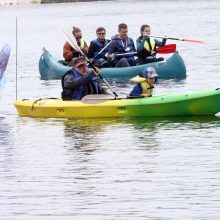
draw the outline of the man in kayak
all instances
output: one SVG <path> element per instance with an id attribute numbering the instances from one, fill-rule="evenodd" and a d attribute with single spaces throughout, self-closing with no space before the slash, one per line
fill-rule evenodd
<path id="1" fill-rule="evenodd" d="M 106 34 L 106 31 L 104 27 L 99 27 L 96 29 L 96 33 L 97 39 L 91 41 L 90 44 L 88 51 L 88 57 L 93 64 L 94 62 L 94 65 L 100 68 L 103 67 L 109 67 L 110 65 L 106 56 L 108 49 L 109 43 L 110 45 L 110 40 L 105 38 Z"/>
<path id="2" fill-rule="evenodd" d="M 120 25 L 119 23 L 118 30 L 119 34 L 112 37 L 112 41 L 109 47 L 108 56 L 112 65 L 112 66 L 119 67 L 123 67 L 132 66 L 136 65 L 135 58 L 134 60 L 134 55 L 136 51 L 133 39 L 129 37 L 128 36 L 128 28 L 126 24 L 122 23 Z"/>
<path id="3" fill-rule="evenodd" d="M 89 70 L 88 67 L 87 62 L 84 57 L 73 58 L 73 68 L 66 73 L 62 78 L 62 82 L 61 80 L 63 90 L 61 94 L 63 100 L 80 100 L 85 96 L 91 94 L 106 94 L 106 92 L 104 88 L 100 87 L 99 83 L 95 77 L 95 76 L 99 76 L 100 72 L 98 68 L 96 68 L 96 71 L 92 70 Z"/>
<path id="4" fill-rule="evenodd" d="M 130 78 L 130 82 L 136 83 L 138 85 L 134 86 L 134 87 L 132 91 L 130 92 L 129 97 L 138 97 L 142 96 L 147 97 L 151 97 L 153 93 L 154 83 L 155 85 L 156 78 L 158 75 L 153 67 L 146 67 L 143 72 L 138 76 L 135 77 L 131 79 Z"/>
<path id="5" fill-rule="evenodd" d="M 73 48 L 68 42 L 65 42 L 63 49 L 63 56 L 66 62 L 69 63 L 73 58 L 81 56 L 79 52 L 74 49 Z M 77 27 L 73 27 L 72 33 L 73 35 L 76 39 L 78 45 L 83 52 L 83 53 L 87 55 L 88 51 L 88 46 L 87 44 L 82 37 L 82 33 L 80 29 Z"/>
<path id="6" fill-rule="evenodd" d="M 167 40 L 166 36 L 164 37 L 162 41 L 160 41 L 149 36 L 151 32 L 151 28 L 149 25 L 145 24 L 141 26 L 140 31 L 141 35 L 136 41 L 137 53 L 138 57 L 137 62 L 138 65 L 164 60 L 164 58 L 160 57 L 161 58 L 156 58 L 156 52 L 157 54 L 156 47 L 159 46 L 163 46 L 165 45 Z"/>

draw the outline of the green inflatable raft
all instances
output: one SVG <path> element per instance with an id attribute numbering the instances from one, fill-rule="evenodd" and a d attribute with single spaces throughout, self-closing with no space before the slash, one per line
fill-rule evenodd
<path id="1" fill-rule="evenodd" d="M 178 52 L 174 52 L 169 58 L 163 61 L 146 64 L 142 65 L 129 67 L 113 68 L 101 68 L 101 74 L 106 78 L 129 78 L 133 77 L 137 75 L 147 67 L 154 67 L 159 75 L 158 79 L 159 78 L 163 79 L 176 78 L 186 78 L 186 67 L 184 62 L 182 58 Z M 51 79 L 61 79 L 66 72 L 71 69 L 71 67 L 63 65 L 59 60 L 54 57 L 44 48 L 41 56 L 39 60 L 39 71 L 42 79 L 48 80 Z"/>

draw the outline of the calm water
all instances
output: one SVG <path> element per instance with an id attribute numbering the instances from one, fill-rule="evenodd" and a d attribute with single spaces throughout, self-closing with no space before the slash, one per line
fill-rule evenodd
<path id="1" fill-rule="evenodd" d="M 167 35 L 171 37 L 182 37 L 187 39 L 204 40 L 207 44 L 196 44 L 173 41 L 168 42 L 175 43 L 187 66 L 187 78 L 182 80 L 169 80 L 159 81 L 155 94 L 214 89 L 220 87 L 219 65 L 220 55 L 219 51 L 220 1 L 150 1 L 124 1 L 38 5 L 0 8 L 0 47 L 7 42 L 13 47 L 7 70 L 7 85 L 0 102 L 0 220 L 19 219 L 86 219 L 104 220 L 117 219 L 194 219 L 220 219 L 219 209 L 220 205 L 220 118 L 215 116 L 211 117 L 96 119 L 73 120 L 57 119 L 35 119 L 18 117 L 12 102 L 16 99 L 15 48 L 15 18 L 18 17 L 18 64 L 17 93 L 18 99 L 27 98 L 60 97 L 61 88 L 59 80 L 45 81 L 40 80 L 37 66 L 42 47 L 46 47 L 56 57 L 62 58 L 62 47 L 65 40 L 59 28 L 63 26 L 80 26 L 87 42 L 94 38 L 96 26 L 105 26 L 109 37 L 117 32 L 117 24 L 123 22 L 128 23 L 130 36 L 136 39 L 139 34 L 139 28 L 144 23 L 149 23 L 152 27 L 152 33 L 156 35 Z M 114 87 L 119 94 L 127 94 L 133 85 L 114 83 Z"/>

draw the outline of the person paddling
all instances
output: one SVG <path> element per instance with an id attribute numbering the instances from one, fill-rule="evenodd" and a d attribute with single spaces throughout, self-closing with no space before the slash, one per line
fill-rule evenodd
<path id="1" fill-rule="evenodd" d="M 94 65 L 100 68 L 103 67 L 109 67 L 110 65 L 107 59 L 107 55 L 108 47 L 110 43 L 110 40 L 105 38 L 106 34 L 106 31 L 104 27 L 99 27 L 96 29 L 96 33 L 97 39 L 91 41 L 90 44 L 88 51 L 88 57 L 93 64 L 94 62 Z"/>
<path id="2" fill-rule="evenodd" d="M 153 67 L 146 67 L 143 72 L 138 76 L 134 77 L 135 78 L 130 79 L 130 82 L 132 82 L 136 84 L 131 92 L 130 91 L 129 97 L 138 97 L 142 96 L 147 97 L 151 97 L 153 93 L 154 86 L 156 79 L 156 78 L 158 75 Z"/>
<path id="3" fill-rule="evenodd" d="M 85 58 L 81 56 L 73 59 L 73 68 L 66 73 L 62 78 L 62 82 L 61 80 L 63 90 L 61 94 L 63 100 L 80 100 L 85 96 L 91 94 L 107 94 L 104 88 L 102 88 L 99 84 L 99 83 L 95 77 L 99 75 L 101 71 L 97 68 L 95 68 L 95 71 L 91 69 L 92 70 L 88 69 L 88 65 L 86 60 Z"/>
<path id="4" fill-rule="evenodd" d="M 66 62 L 69 63 L 73 58 L 81 56 L 79 52 L 74 49 L 68 42 L 65 42 L 63 49 L 63 56 Z M 82 38 L 82 34 L 81 30 L 77 27 L 73 27 L 72 33 L 76 40 L 78 45 L 83 52 L 83 53 L 87 55 L 88 51 L 88 46 L 84 39 Z"/>
<path id="5" fill-rule="evenodd" d="M 112 41 L 109 47 L 108 56 L 112 65 L 112 66 L 119 67 L 124 67 L 137 65 L 136 64 L 134 57 L 134 54 L 136 51 L 133 39 L 129 37 L 128 36 L 128 28 L 126 24 L 122 23 L 118 25 L 118 30 L 119 34 L 112 37 Z M 120 56 L 120 57 L 116 55 L 123 54 L 125 53 L 129 53 L 126 55 Z"/>
<path id="6" fill-rule="evenodd" d="M 163 61 L 165 59 L 161 57 L 160 58 L 156 58 L 157 51 L 156 48 L 158 46 L 163 46 L 166 44 L 167 38 L 166 36 L 164 37 L 162 41 L 160 41 L 149 36 L 151 32 L 151 28 L 150 25 L 144 24 L 143 24 L 140 29 L 141 36 L 136 40 L 137 54 L 138 57 L 137 62 L 138 65 L 159 61 Z"/>

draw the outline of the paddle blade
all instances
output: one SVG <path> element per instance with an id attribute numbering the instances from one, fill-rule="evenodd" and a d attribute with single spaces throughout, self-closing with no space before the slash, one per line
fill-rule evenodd
<path id="1" fill-rule="evenodd" d="M 182 39 L 182 41 L 194 43 L 206 43 L 204 41 L 196 40 Z"/>
<path id="2" fill-rule="evenodd" d="M 0 79 L 1 79 L 4 73 L 7 66 L 7 64 L 8 62 L 11 49 L 11 47 L 7 44 L 5 44 L 0 52 Z"/>
<path id="3" fill-rule="evenodd" d="M 10 54 L 11 48 L 8 44 L 5 44 L 0 52 L 0 96 L 4 88 L 6 83 L 6 79 L 5 72 L 8 62 Z"/>
<path id="4" fill-rule="evenodd" d="M 78 45 L 76 40 L 72 33 L 71 29 L 64 28 L 60 28 L 60 29 L 65 36 L 68 43 L 77 51 L 82 55 L 84 55 L 82 51 Z"/>
<path id="5" fill-rule="evenodd" d="M 176 44 L 168 44 L 164 46 L 162 46 L 157 48 L 157 53 L 166 54 L 170 53 L 174 53 L 176 50 Z"/>
<path id="6" fill-rule="evenodd" d="M 96 94 L 94 95 L 88 95 L 84 96 L 81 100 L 81 102 L 88 104 L 95 104 L 102 103 L 109 100 L 113 100 L 116 98 L 112 96 L 107 94 Z"/>

